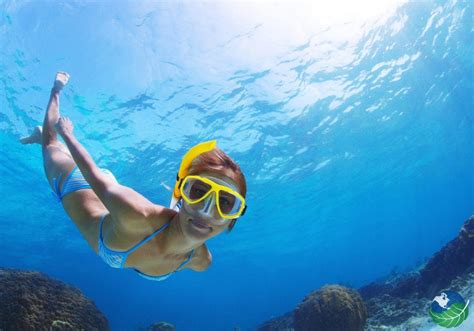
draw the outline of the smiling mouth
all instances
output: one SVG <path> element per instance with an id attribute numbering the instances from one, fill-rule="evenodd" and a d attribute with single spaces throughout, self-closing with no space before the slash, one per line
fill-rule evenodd
<path id="1" fill-rule="evenodd" d="M 205 224 L 191 218 L 188 220 L 196 227 L 202 229 L 207 229 L 212 230 L 212 227 L 210 227 Z"/>

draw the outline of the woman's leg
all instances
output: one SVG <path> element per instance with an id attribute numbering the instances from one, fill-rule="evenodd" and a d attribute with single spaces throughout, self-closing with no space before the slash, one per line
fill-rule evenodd
<path id="1" fill-rule="evenodd" d="M 57 178 L 62 174 L 62 181 L 76 165 L 66 146 L 58 140 L 58 137 L 54 127 L 60 117 L 59 108 L 59 99 L 62 88 L 66 85 L 69 78 L 68 74 L 62 72 L 58 72 L 51 92 L 41 132 L 41 141 L 45 173 L 52 188 L 52 178 Z"/>
<path id="2" fill-rule="evenodd" d="M 60 191 L 62 191 L 64 181 L 76 165 L 67 147 L 59 140 L 54 126 L 58 121 L 60 116 L 59 107 L 59 101 L 61 90 L 67 83 L 69 76 L 65 73 L 59 72 L 56 76 L 55 82 L 51 92 L 42 128 L 37 126 L 30 136 L 21 139 L 21 143 L 28 144 L 37 143 L 42 145 L 43 162 L 46 176 L 53 190 L 55 189 L 53 183 L 53 178 L 57 178 Z M 66 212 L 84 237 L 95 251 L 97 246 L 98 230 L 97 224 L 101 216 L 108 211 L 92 190 L 87 189 L 73 192 L 62 199 L 62 204 Z"/>

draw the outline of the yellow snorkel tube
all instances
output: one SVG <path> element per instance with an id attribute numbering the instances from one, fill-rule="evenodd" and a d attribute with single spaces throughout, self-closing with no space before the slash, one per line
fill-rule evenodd
<path id="1" fill-rule="evenodd" d="M 217 143 L 216 140 L 212 140 L 198 144 L 189 149 L 183 158 L 178 172 L 175 185 L 173 191 L 170 204 L 170 208 L 173 209 L 175 208 L 178 202 L 181 197 L 180 189 L 179 189 L 182 181 L 187 175 L 192 162 L 195 158 L 203 153 L 208 152 L 214 149 Z"/>

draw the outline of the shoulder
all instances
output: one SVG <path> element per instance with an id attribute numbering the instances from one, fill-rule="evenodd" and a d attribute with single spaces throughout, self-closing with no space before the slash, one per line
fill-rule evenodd
<path id="1" fill-rule="evenodd" d="M 102 230 L 104 238 L 108 247 L 115 250 L 124 251 L 129 249 L 151 234 L 156 230 L 170 221 L 176 213 L 175 211 L 158 205 L 154 205 L 150 212 L 146 216 L 140 217 L 130 217 L 123 221 L 118 220 L 110 213 L 102 225 Z"/>
<path id="2" fill-rule="evenodd" d="M 147 213 L 140 217 L 130 217 L 123 221 L 120 221 L 116 219 L 111 215 L 114 231 L 120 238 L 130 238 L 134 243 L 138 239 L 148 236 L 154 231 L 165 224 L 170 222 L 177 212 L 159 205 L 153 205 Z"/>
<path id="3" fill-rule="evenodd" d="M 195 271 L 204 271 L 208 269 L 212 262 L 212 255 L 211 253 L 205 244 L 203 244 L 203 245 L 196 249 L 196 251 L 191 263 L 190 264 L 190 269 L 194 270 Z"/>

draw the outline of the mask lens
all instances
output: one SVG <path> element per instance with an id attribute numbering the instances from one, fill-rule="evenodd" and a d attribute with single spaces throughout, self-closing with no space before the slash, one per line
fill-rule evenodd
<path id="1" fill-rule="evenodd" d="M 229 193 L 228 192 L 220 191 L 219 196 L 219 206 L 221 210 L 222 213 L 227 214 L 232 214 L 235 205 L 237 200 L 236 196 Z"/>
<path id="2" fill-rule="evenodd" d="M 183 190 L 187 197 L 191 200 L 198 200 L 200 199 L 208 193 L 211 188 L 212 187 L 208 184 L 196 179 L 191 179 L 193 180 L 187 180 L 184 185 Z"/>

